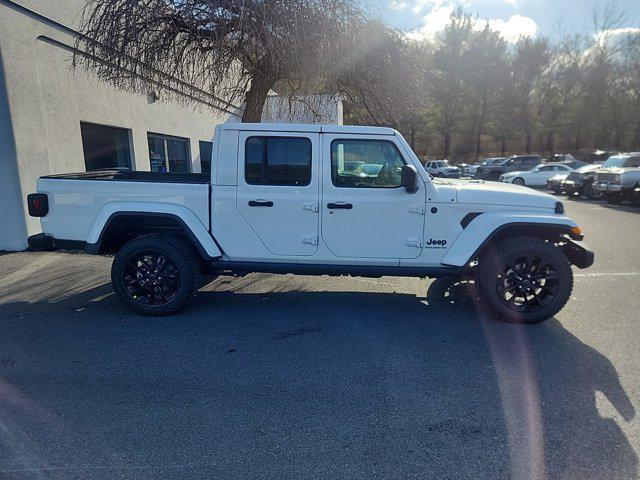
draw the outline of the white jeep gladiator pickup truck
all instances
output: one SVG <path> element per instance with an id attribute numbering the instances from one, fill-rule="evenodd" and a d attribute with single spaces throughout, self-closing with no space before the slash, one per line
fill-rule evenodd
<path id="1" fill-rule="evenodd" d="M 81 249 L 90 254 L 115 254 L 111 275 L 114 290 L 125 304 L 142 315 L 165 315 L 178 311 L 199 288 L 201 273 L 240 274 L 263 272 L 329 275 L 443 277 L 474 278 L 480 298 L 502 320 L 534 323 L 556 315 L 570 298 L 573 281 L 571 264 L 583 269 L 593 264 L 594 255 L 583 243 L 580 228 L 564 214 L 563 205 L 551 196 L 525 187 L 473 180 L 465 181 L 430 178 L 403 137 L 393 129 L 375 127 L 256 124 L 227 124 L 216 127 L 210 174 L 176 174 L 130 171 L 103 171 L 45 176 L 38 180 L 37 193 L 28 195 L 29 214 L 41 218 L 42 233 L 28 238 L 32 249 Z"/>

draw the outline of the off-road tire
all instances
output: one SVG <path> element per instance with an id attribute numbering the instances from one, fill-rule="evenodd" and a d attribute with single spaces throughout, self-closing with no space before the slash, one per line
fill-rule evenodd
<path id="1" fill-rule="evenodd" d="M 551 243 L 535 237 L 527 237 L 523 236 L 506 239 L 487 248 L 479 260 L 478 269 L 475 282 L 479 297 L 485 306 L 500 319 L 508 322 L 529 324 L 541 322 L 554 316 L 562 309 L 569 299 L 573 288 L 573 275 L 569 261 L 563 253 Z M 504 272 L 507 265 L 522 257 L 540 258 L 540 262 L 548 263 L 552 268 L 557 280 L 553 279 L 549 285 L 557 290 L 550 300 L 547 296 L 539 297 L 548 302 L 535 311 L 518 311 L 514 308 L 510 308 L 501 298 L 498 288 L 507 277 Z"/>
<path id="2" fill-rule="evenodd" d="M 113 262 L 111 272 L 112 287 L 122 302 L 136 313 L 147 316 L 163 316 L 173 314 L 183 307 L 190 298 L 195 295 L 201 283 L 201 265 L 198 257 L 190 245 L 178 237 L 166 235 L 145 235 L 132 240 L 123 246 L 117 254 Z M 156 305 L 146 305 L 135 299 L 129 292 L 125 283 L 125 268 L 130 260 L 146 252 L 154 253 L 166 257 L 175 267 L 179 275 L 179 286 L 174 296 L 164 304 Z"/>

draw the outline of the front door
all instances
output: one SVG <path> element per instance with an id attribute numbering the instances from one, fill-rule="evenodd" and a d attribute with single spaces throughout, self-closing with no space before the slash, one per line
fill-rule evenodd
<path id="1" fill-rule="evenodd" d="M 255 232 L 270 253 L 275 255 L 290 256 L 306 256 L 316 254 L 318 247 L 319 216 L 318 212 L 319 190 L 319 134 L 248 132 L 241 132 L 239 138 L 237 205 L 239 212 Z"/>
<path id="2" fill-rule="evenodd" d="M 394 136 L 354 136 L 328 135 L 323 136 L 323 189 L 321 207 L 322 237 L 329 250 L 337 257 L 362 258 L 408 259 L 418 257 L 422 251 L 425 199 L 425 187 L 420 181 L 417 193 L 409 194 L 401 184 L 401 169 L 406 163 Z"/>

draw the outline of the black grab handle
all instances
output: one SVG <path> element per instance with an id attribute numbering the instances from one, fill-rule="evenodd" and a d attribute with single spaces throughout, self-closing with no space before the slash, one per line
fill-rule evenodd
<path id="1" fill-rule="evenodd" d="M 252 207 L 273 207 L 273 205 L 274 205 L 272 201 L 256 201 L 252 200 L 248 202 L 248 205 Z"/>
<path id="2" fill-rule="evenodd" d="M 328 203 L 327 206 L 328 209 L 352 209 L 353 205 L 350 203 Z"/>

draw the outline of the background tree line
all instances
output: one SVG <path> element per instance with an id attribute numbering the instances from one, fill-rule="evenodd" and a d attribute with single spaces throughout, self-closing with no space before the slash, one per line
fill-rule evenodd
<path id="1" fill-rule="evenodd" d="M 625 38 L 614 38 L 613 32 L 621 17 L 606 8 L 603 21 L 598 23 L 598 35 L 571 34 L 553 41 L 546 38 L 522 38 L 514 44 L 509 44 L 488 27 L 478 28 L 476 19 L 460 11 L 454 13 L 448 26 L 431 40 L 411 41 L 388 29 L 377 34 L 393 39 L 379 43 L 386 52 L 376 52 L 375 56 L 386 60 L 373 68 L 365 61 L 357 75 L 366 90 L 347 96 L 347 123 L 389 125 L 403 132 L 417 152 L 435 157 L 473 160 L 488 154 L 547 152 L 577 152 L 595 149 L 640 150 L 640 35 L 631 35 Z"/>
<path id="2" fill-rule="evenodd" d="M 259 121 L 268 91 L 292 96 L 317 92 L 341 94 L 345 100 L 345 123 L 393 126 L 405 134 L 417 153 L 437 157 L 473 160 L 484 155 L 523 152 L 573 152 L 595 149 L 640 150 L 640 35 L 618 36 L 611 34 L 623 18 L 611 8 L 604 9 L 594 30 L 600 34 L 569 34 L 554 40 L 542 37 L 523 38 L 511 45 L 488 26 L 480 27 L 477 19 L 459 10 L 453 13 L 448 27 L 431 38 L 417 41 L 375 19 L 357 3 L 350 0 L 88 0 L 74 63 L 93 70 L 99 78 L 120 88 L 136 91 L 161 88 L 167 75 L 233 102 L 239 100 L 245 105 L 243 121 Z"/>

